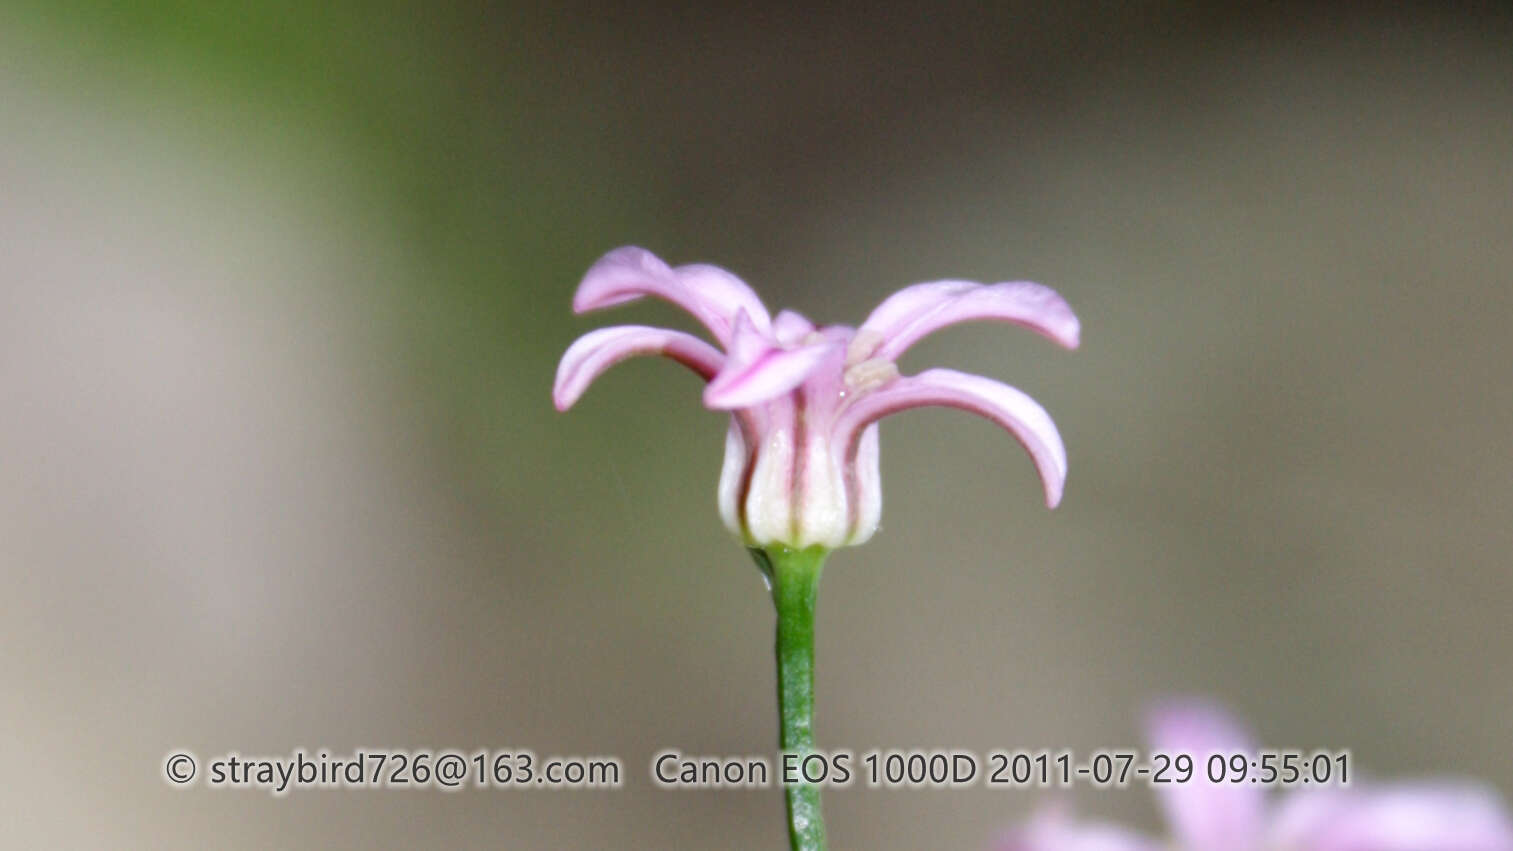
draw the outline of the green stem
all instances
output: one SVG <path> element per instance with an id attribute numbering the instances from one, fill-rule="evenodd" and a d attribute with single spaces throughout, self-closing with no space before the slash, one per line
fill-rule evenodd
<path id="1" fill-rule="evenodd" d="M 814 750 L 813 718 L 814 696 L 814 616 L 818 585 L 827 550 L 817 547 L 802 550 L 774 547 L 766 551 L 752 550 L 753 556 L 769 578 L 777 614 L 776 649 L 778 672 L 778 698 L 781 723 L 780 746 L 784 753 L 803 754 Z M 819 786 L 801 782 L 784 786 L 791 850 L 796 851 L 824 851 L 826 842 Z"/>

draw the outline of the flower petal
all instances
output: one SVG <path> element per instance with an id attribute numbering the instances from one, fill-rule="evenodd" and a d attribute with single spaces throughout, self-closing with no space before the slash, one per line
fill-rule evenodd
<path id="1" fill-rule="evenodd" d="M 773 336 L 779 344 L 787 346 L 797 345 L 816 329 L 812 322 L 801 314 L 791 310 L 781 310 L 773 322 Z"/>
<path id="2" fill-rule="evenodd" d="M 802 383 L 826 358 L 837 350 L 840 344 L 830 340 L 790 349 L 775 347 L 764 334 L 755 329 L 745 312 L 737 313 L 730 345 L 730 354 L 723 368 L 705 388 L 704 401 L 707 407 L 718 410 L 733 410 L 757 405 L 789 392 Z"/>
<path id="3" fill-rule="evenodd" d="M 1039 814 L 1028 823 L 1004 836 L 994 846 L 994 851 L 1161 851 L 1161 846 L 1140 835 L 1115 826 L 1093 823 L 1078 823 L 1065 816 L 1058 808 Z"/>
<path id="4" fill-rule="evenodd" d="M 766 331 L 770 329 L 771 323 L 769 312 L 760 298 L 742 279 L 725 269 L 709 264 L 695 263 L 678 266 L 672 270 L 684 286 L 719 309 L 720 315 L 732 322 L 737 313 L 744 310 L 759 329 Z"/>
<path id="5" fill-rule="evenodd" d="M 741 280 L 726 270 L 703 264 L 692 264 L 674 269 L 650 252 L 638 247 L 626 246 L 607 253 L 588 270 L 574 297 L 573 308 L 579 313 L 625 303 L 648 295 L 664 299 L 683 308 L 700 321 L 722 345 L 729 343 L 736 314 L 744 309 L 759 329 L 766 331 L 770 326 L 769 314 L 757 295 Z"/>
<path id="6" fill-rule="evenodd" d="M 1280 805 L 1271 839 L 1276 847 L 1298 848 L 1310 851 L 1508 851 L 1513 848 L 1513 827 L 1498 797 L 1486 787 L 1442 781 L 1365 788 L 1361 787 L 1312 789 L 1292 794 Z"/>
<path id="7" fill-rule="evenodd" d="M 874 422 L 863 429 L 856 444 L 854 457 L 845 465 L 849 475 L 854 478 L 848 484 L 848 510 L 852 511 L 851 536 L 848 545 L 856 545 L 864 543 L 874 535 L 879 525 L 882 508 L 882 496 L 880 466 L 879 428 Z"/>
<path id="8" fill-rule="evenodd" d="M 1171 755 L 1188 754 L 1194 762 L 1194 774 L 1189 782 L 1160 785 L 1160 798 L 1179 845 L 1190 851 L 1242 851 L 1259 846 L 1264 816 L 1264 794 L 1258 784 L 1210 783 L 1205 766 L 1212 755 L 1254 754 L 1254 747 L 1243 727 L 1227 713 L 1210 703 L 1189 700 L 1166 704 L 1152 712 L 1148 724 L 1151 752 Z"/>
<path id="9" fill-rule="evenodd" d="M 736 365 L 733 360 L 705 387 L 704 402 L 707 407 L 717 410 L 731 410 L 750 407 L 763 403 L 792 390 L 802 383 L 836 348 L 836 344 L 825 342 L 793 349 L 770 348 L 749 363 Z"/>
<path id="10" fill-rule="evenodd" d="M 921 338 L 948 325 L 975 320 L 994 320 L 1010 322 L 1035 331 L 1069 349 L 1079 345 L 1080 325 L 1074 313 L 1062 297 L 1050 288 L 1030 282 L 1011 282 L 986 285 L 962 281 L 939 281 L 908 286 L 882 302 L 859 328 L 861 332 L 881 337 L 880 347 L 869 356 L 894 360 Z"/>
<path id="11" fill-rule="evenodd" d="M 1064 446 L 1053 421 L 1041 406 L 1020 390 L 990 379 L 946 369 L 931 369 L 914 376 L 899 378 L 861 397 L 839 417 L 835 429 L 836 438 L 843 446 L 855 439 L 858 429 L 885 416 L 907 409 L 928 406 L 952 407 L 978 414 L 998 424 L 1016 437 L 1029 453 L 1042 479 L 1047 506 L 1055 507 L 1061 499 L 1067 472 L 1067 459 Z"/>
<path id="12" fill-rule="evenodd" d="M 743 527 L 741 499 L 743 487 L 754 458 L 743 437 L 741 424 L 733 414 L 727 430 L 725 453 L 717 493 L 717 503 L 721 517 L 728 529 L 737 536 L 743 535 Z"/>
<path id="13" fill-rule="evenodd" d="M 685 332 L 641 326 L 615 326 L 590 332 L 573 343 L 565 353 L 558 367 L 553 393 L 554 402 L 558 410 L 565 411 L 575 403 L 598 376 L 615 364 L 633 356 L 657 354 L 665 355 L 687 366 L 707 380 L 717 374 L 724 364 L 725 356 L 707 343 Z"/>

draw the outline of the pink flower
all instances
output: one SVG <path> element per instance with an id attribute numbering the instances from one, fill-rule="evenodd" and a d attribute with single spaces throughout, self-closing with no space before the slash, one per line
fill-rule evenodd
<path id="1" fill-rule="evenodd" d="M 732 414 L 717 501 L 725 524 L 749 546 L 834 547 L 863 543 L 875 532 L 882 511 L 876 421 L 889 414 L 924 405 L 954 407 L 984 416 L 1012 433 L 1027 449 L 1041 477 L 1049 507 L 1061 499 L 1067 468 L 1064 446 L 1050 416 L 1023 392 L 989 379 L 941 368 L 901 377 L 895 362 L 911 345 L 935 330 L 969 320 L 1000 320 L 1026 327 L 1070 349 L 1078 346 L 1079 322 L 1056 292 L 1034 283 L 979 284 L 949 280 L 910 286 L 889 297 L 857 328 L 837 325 L 818 327 L 796 312 L 783 311 L 773 318 L 750 287 L 724 269 L 698 264 L 672 268 L 643 248 L 623 247 L 604 256 L 588 271 L 573 300 L 576 313 L 608 307 L 650 295 L 678 304 L 703 324 L 720 348 L 680 331 L 638 326 L 618 326 L 587 333 L 566 350 L 556 376 L 553 400 L 560 411 L 572 406 L 595 378 L 617 362 L 636 355 L 662 354 L 685 365 L 705 379 L 704 405 Z"/>
<path id="2" fill-rule="evenodd" d="M 1190 782 L 1159 785 L 1162 805 L 1173 836 L 1171 842 L 1158 842 L 1116 827 L 1075 822 L 1060 808 L 1049 809 L 1006 837 L 997 851 L 1329 851 L 1513 851 L 1513 826 L 1496 795 L 1481 786 L 1450 780 L 1376 785 L 1353 780 L 1351 786 L 1301 787 L 1271 806 L 1260 784 L 1207 782 L 1205 764 L 1209 754 L 1257 753 L 1242 727 L 1226 713 L 1205 703 L 1172 704 L 1153 714 L 1150 726 L 1152 752 L 1192 755 L 1196 770 Z"/>

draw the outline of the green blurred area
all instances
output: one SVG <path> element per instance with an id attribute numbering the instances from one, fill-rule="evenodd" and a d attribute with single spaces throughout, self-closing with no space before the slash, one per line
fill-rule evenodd
<path id="1" fill-rule="evenodd" d="M 665 236 L 657 212 L 665 203 L 652 176 L 620 169 L 601 149 L 611 126 L 634 118 L 609 103 L 598 116 L 583 112 L 584 93 L 571 69 L 547 67 L 550 20 L 528 10 L 416 4 L 180 3 L 18 4 L 11 7 L 12 40 L 38 52 L 30 69 L 58 94 L 87 97 L 105 109 L 139 109 L 128 120 L 181 133 L 257 178 L 275 182 L 292 203 L 313 203 L 409 263 L 399 275 L 364 283 L 386 308 L 416 381 L 435 398 L 430 411 L 459 434 L 462 465 L 477 468 L 480 480 L 518 500 L 515 484 L 523 481 L 519 443 L 542 444 L 543 422 L 510 402 L 533 393 L 545 398 L 557 351 L 569 334 L 566 301 L 579 267 L 602 250 L 610 233 L 629 232 L 651 243 Z"/>

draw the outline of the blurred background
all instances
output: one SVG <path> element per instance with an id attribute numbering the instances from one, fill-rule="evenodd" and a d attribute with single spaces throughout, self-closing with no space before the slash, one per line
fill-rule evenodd
<path id="1" fill-rule="evenodd" d="M 767 754 L 775 742 L 770 600 L 714 510 L 725 423 L 700 407 L 696 379 L 653 359 L 617 366 L 566 416 L 548 398 L 557 358 L 578 333 L 613 322 L 690 325 L 658 303 L 577 319 L 568 307 L 579 276 L 602 252 L 625 243 L 732 268 L 774 305 L 852 324 L 896 287 L 933 278 L 1034 279 L 1058 288 L 1082 316 L 1084 347 L 1073 354 L 1001 325 L 955 328 L 910 351 L 905 372 L 937 365 L 985 373 L 1027 390 L 1057 418 L 1072 458 L 1066 503 L 1049 513 L 1019 445 L 983 421 L 945 410 L 910 413 L 883 427 L 884 527 L 872 544 L 831 558 L 819 612 L 819 741 L 827 747 L 1134 747 L 1146 705 L 1170 693 L 1213 695 L 1247 718 L 1267 745 L 1353 747 L 1357 767 L 1384 776 L 1469 775 L 1513 791 L 1512 533 L 1513 57 L 1508 6 L 1454 12 L 1305 4 L 1246 10 L 1157 2 L 720 9 L 693 4 L 339 3 L 9 0 L 0 5 L 0 743 L 9 776 L 0 821 L 8 847 L 193 848 L 777 848 L 784 842 L 780 791 L 662 792 L 649 783 L 652 753 Z M 167 752 L 282 754 L 299 747 L 505 747 L 622 757 L 628 777 L 621 791 L 299 792 L 172 790 L 160 778 Z M 1039 793 L 856 789 L 827 794 L 836 848 L 980 848 L 1035 807 Z M 1155 826 L 1149 791 L 1077 792 L 1079 810 Z"/>

